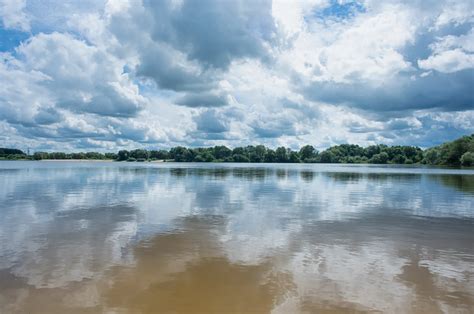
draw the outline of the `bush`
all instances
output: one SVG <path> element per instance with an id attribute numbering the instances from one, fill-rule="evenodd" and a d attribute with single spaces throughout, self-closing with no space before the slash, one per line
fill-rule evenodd
<path id="1" fill-rule="evenodd" d="M 462 166 L 474 166 L 474 152 L 465 152 L 461 157 L 460 161 Z"/>
<path id="2" fill-rule="evenodd" d="M 385 152 L 381 152 L 381 153 L 373 155 L 369 162 L 375 164 L 386 164 L 389 158 L 388 154 Z"/>
<path id="3" fill-rule="evenodd" d="M 233 160 L 236 162 L 249 162 L 249 161 L 248 157 L 245 156 L 241 154 L 235 154 L 237 155 L 233 155 Z"/>

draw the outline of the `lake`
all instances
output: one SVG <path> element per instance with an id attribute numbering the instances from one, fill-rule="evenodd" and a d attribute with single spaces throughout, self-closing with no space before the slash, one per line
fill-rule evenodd
<path id="1" fill-rule="evenodd" d="M 229 164 L 0 161 L 0 313 L 9 313 L 345 313 L 374 312 L 397 313 L 474 313 L 474 170 L 396 166 L 313 164 Z"/>

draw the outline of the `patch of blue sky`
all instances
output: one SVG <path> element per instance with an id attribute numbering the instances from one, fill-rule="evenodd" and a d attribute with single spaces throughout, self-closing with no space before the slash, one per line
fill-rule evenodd
<path id="1" fill-rule="evenodd" d="M 30 33 L 12 29 L 8 29 L 0 28 L 0 52 L 8 52 L 13 53 L 16 47 L 17 47 L 23 42 L 27 40 L 31 35 Z"/>
<path id="2" fill-rule="evenodd" d="M 349 19 L 355 16 L 356 14 L 365 12 L 365 8 L 361 2 L 357 1 L 351 1 L 331 0 L 330 5 L 322 9 L 315 11 L 313 17 L 319 19 Z"/>

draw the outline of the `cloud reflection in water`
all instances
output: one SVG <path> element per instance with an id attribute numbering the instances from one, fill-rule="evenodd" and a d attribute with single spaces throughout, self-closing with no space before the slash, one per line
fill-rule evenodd
<path id="1" fill-rule="evenodd" d="M 169 164 L 161 165 L 103 163 L 24 163 L 1 163 L 0 184 L 5 187 L 0 192 L 1 213 L 0 230 L 0 311 L 5 312 L 39 310 L 50 312 L 125 310 L 148 312 L 152 310 L 199 310 L 207 312 L 237 311 L 246 312 L 255 308 L 258 312 L 355 311 L 377 310 L 386 312 L 449 311 L 469 311 L 473 310 L 474 221 L 472 172 L 452 173 L 448 170 L 406 169 L 310 165 L 269 165 L 265 166 Z"/>

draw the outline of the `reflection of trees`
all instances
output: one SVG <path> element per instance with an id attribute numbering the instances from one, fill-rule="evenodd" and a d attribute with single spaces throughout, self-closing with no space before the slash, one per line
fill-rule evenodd
<path id="1" fill-rule="evenodd" d="M 429 178 L 437 182 L 439 182 L 445 185 L 456 189 L 463 192 L 470 193 L 474 193 L 474 175 L 430 175 Z"/>
<path id="2" fill-rule="evenodd" d="M 237 178 L 253 179 L 260 180 L 264 179 L 264 178 L 273 174 L 273 170 L 265 168 L 235 168 L 233 169 L 232 170 L 232 175 Z"/>
<path id="3" fill-rule="evenodd" d="M 242 178 L 249 180 L 261 180 L 271 177 L 275 177 L 278 179 L 285 179 L 290 177 L 299 176 L 304 182 L 312 182 L 316 176 L 320 174 L 325 177 L 340 182 L 355 183 L 361 180 L 368 180 L 374 182 L 381 182 L 390 181 L 394 183 L 400 182 L 400 183 L 420 181 L 423 176 L 433 179 L 445 185 L 453 187 L 464 192 L 474 192 L 474 176 L 467 175 L 445 174 L 441 175 L 435 174 L 411 173 L 374 173 L 352 172 L 329 172 L 306 169 L 268 168 L 260 167 L 241 167 L 189 168 L 180 167 L 176 168 L 143 168 L 138 170 L 134 173 L 157 172 L 161 174 L 169 173 L 174 177 L 201 176 L 216 179 L 225 179 L 229 177 Z M 120 170 L 130 172 L 131 170 Z"/>
<path id="4" fill-rule="evenodd" d="M 357 173 L 337 172 L 327 172 L 323 173 L 323 176 L 330 178 L 336 181 L 345 182 L 356 182 L 364 178 L 364 175 L 361 173 Z"/>
<path id="5" fill-rule="evenodd" d="M 402 182 L 419 181 L 421 177 L 421 175 L 420 174 L 400 173 L 367 173 L 367 178 L 372 181 L 387 181 L 389 180 L 393 182 Z"/>
<path id="6" fill-rule="evenodd" d="M 338 172 L 322 172 L 323 176 L 330 178 L 336 181 L 345 182 L 357 182 L 364 179 L 367 179 L 371 181 L 379 181 L 381 182 L 389 180 L 394 183 L 398 182 L 403 183 L 411 181 L 419 181 L 422 177 L 426 177 L 431 180 L 456 189 L 463 192 L 474 193 L 474 175 L 446 174 L 418 174 L 396 173 L 360 173 Z"/>
<path id="7" fill-rule="evenodd" d="M 312 171 L 310 171 L 302 170 L 300 173 L 301 178 L 306 182 L 310 182 L 314 179 L 315 173 Z"/>
<path id="8" fill-rule="evenodd" d="M 225 167 L 223 168 L 173 168 L 169 169 L 169 173 L 173 176 L 178 177 L 195 176 L 199 176 L 208 177 L 216 179 L 224 179 L 230 176 L 238 178 L 253 179 L 259 180 L 264 178 L 275 174 L 274 169 L 264 168 L 242 168 Z"/>
<path id="9" fill-rule="evenodd" d="M 372 173 L 350 172 L 322 172 L 323 175 L 336 181 L 347 182 L 357 182 L 363 179 L 367 179 L 371 181 L 379 181 L 381 182 L 390 180 L 391 181 L 398 181 L 402 182 L 420 180 L 421 174 L 396 173 Z"/>

